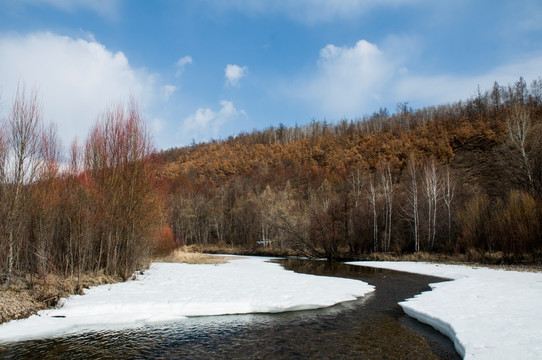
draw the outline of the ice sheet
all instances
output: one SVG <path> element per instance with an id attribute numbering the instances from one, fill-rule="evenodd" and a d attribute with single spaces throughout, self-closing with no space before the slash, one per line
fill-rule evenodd
<path id="1" fill-rule="evenodd" d="M 390 269 L 454 279 L 453 281 L 431 284 L 432 291 L 425 292 L 400 303 L 405 313 L 423 322 L 431 325 L 452 339 L 458 352 L 466 359 L 542 359 L 542 273 L 507 271 L 456 265 L 447 265 L 413 262 L 355 262 L 350 264 Z"/>

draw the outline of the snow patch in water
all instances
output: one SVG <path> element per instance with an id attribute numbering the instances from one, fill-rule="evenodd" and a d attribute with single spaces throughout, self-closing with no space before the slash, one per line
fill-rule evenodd
<path id="1" fill-rule="evenodd" d="M 364 266 L 382 268 L 447 278 L 453 281 L 430 284 L 432 291 L 424 292 L 399 304 L 408 315 L 430 325 L 452 339 L 459 354 L 466 359 L 542 359 L 542 273 L 508 271 L 483 268 L 474 268 L 462 265 L 449 265 L 414 262 L 353 262 L 349 264 Z"/>

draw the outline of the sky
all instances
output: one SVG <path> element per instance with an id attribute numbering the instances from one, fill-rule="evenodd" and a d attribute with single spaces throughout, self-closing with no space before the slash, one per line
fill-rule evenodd
<path id="1" fill-rule="evenodd" d="M 0 0 L 0 117 L 7 117 L 19 83 L 40 93 L 45 121 L 56 123 L 63 146 L 67 149 L 75 136 L 81 142 L 85 141 L 90 127 L 107 108 L 133 97 L 138 101 L 158 149 L 184 146 L 283 124 L 287 126 L 302 125 L 314 120 L 339 121 L 343 119 L 357 119 L 386 107 L 393 114 L 398 103 L 408 102 L 413 108 L 454 102 L 475 95 L 478 89 L 490 89 L 496 80 L 501 86 L 515 83 L 521 75 L 528 83 L 542 76 L 542 1 L 531 0 L 216 0 Z"/>

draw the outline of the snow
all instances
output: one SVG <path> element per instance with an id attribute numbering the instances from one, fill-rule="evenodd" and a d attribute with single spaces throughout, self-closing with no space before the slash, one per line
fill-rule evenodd
<path id="1" fill-rule="evenodd" d="M 432 291 L 424 292 L 399 304 L 408 315 L 432 326 L 452 339 L 459 354 L 466 359 L 542 359 L 542 273 L 508 271 L 483 268 L 473 268 L 468 266 L 405 262 L 354 262 L 349 264 L 389 269 L 435 276 L 454 280 L 431 284 Z"/>
<path id="2" fill-rule="evenodd" d="M 58 336 L 103 329 L 116 329 L 170 321 L 181 321 L 187 317 L 234 314 L 278 312 L 314 309 L 331 306 L 341 302 L 354 300 L 374 290 L 372 286 L 357 280 L 301 274 L 286 270 L 278 264 L 266 262 L 270 258 L 242 257 L 230 257 L 229 263 L 217 265 L 194 265 L 174 263 L 153 263 L 149 269 L 135 280 L 117 284 L 97 286 L 87 290 L 85 295 L 76 295 L 62 300 L 60 308 L 42 311 L 27 319 L 13 321 L 0 325 L 0 342 L 7 342 Z"/>

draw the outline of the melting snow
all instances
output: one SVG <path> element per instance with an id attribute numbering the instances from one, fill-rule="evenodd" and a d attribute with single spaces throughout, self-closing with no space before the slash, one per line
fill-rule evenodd
<path id="1" fill-rule="evenodd" d="M 450 265 L 404 262 L 355 262 L 349 264 L 390 269 L 453 279 L 453 281 L 431 284 L 432 291 L 424 292 L 399 304 L 408 315 L 432 326 L 452 339 L 458 352 L 466 359 L 542 359 L 542 273 L 521 272 L 476 268 L 460 265 Z"/>
<path id="2" fill-rule="evenodd" d="M 278 264 L 266 262 L 270 258 L 232 257 L 229 263 L 218 265 L 194 265 L 174 263 L 153 263 L 150 268 L 136 280 L 116 284 L 99 286 L 87 290 L 85 295 L 76 295 L 62 300 L 60 308 L 42 311 L 27 319 L 13 321 L 0 325 L 0 342 L 4 342 L 57 336 L 107 328 L 121 328 L 151 323 L 180 320 L 190 316 L 199 316 L 289 311 L 320 308 L 355 299 L 373 291 L 374 287 L 357 280 L 301 274 L 285 270 Z"/>

